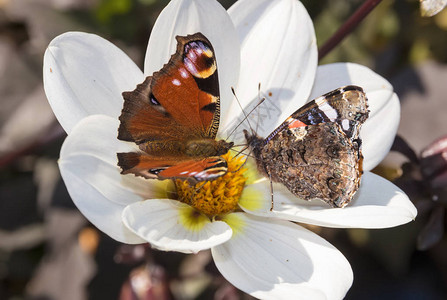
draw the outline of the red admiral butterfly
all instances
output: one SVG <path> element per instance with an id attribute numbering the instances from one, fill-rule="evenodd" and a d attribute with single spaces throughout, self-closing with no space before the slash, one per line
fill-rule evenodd
<path id="1" fill-rule="evenodd" d="M 144 82 L 138 85 L 133 92 L 123 92 L 124 104 L 120 118 L 121 123 L 118 132 L 118 139 L 136 143 L 141 151 L 128 153 L 118 153 L 118 164 L 122 170 L 122 174 L 132 173 L 138 176 L 160 179 L 174 178 L 187 179 L 193 182 L 211 180 L 223 175 L 227 172 L 227 162 L 220 156 L 226 153 L 234 145 L 223 140 L 215 141 L 218 129 L 220 116 L 220 104 L 217 65 L 213 48 L 208 39 L 200 33 L 184 37 L 177 36 L 177 49 L 168 62 L 161 70 L 146 78 Z"/>
<path id="2" fill-rule="evenodd" d="M 289 117 L 265 139 L 244 130 L 245 138 L 255 157 L 258 170 L 272 181 L 282 183 L 295 195 L 303 200 L 321 199 L 333 207 L 344 207 L 350 202 L 359 187 L 362 170 L 361 140 L 359 134 L 361 126 L 367 118 L 369 113 L 366 96 L 361 87 L 353 86 L 346 86 L 330 92 L 308 103 L 296 111 Z"/>

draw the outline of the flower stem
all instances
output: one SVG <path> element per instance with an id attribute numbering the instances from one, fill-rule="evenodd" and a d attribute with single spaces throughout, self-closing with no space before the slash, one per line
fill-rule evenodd
<path id="1" fill-rule="evenodd" d="M 365 17 L 383 0 L 366 0 L 357 10 L 338 30 L 334 35 L 330 38 L 325 43 L 319 50 L 319 61 L 325 56 L 343 40 L 348 34 L 352 32 Z"/>

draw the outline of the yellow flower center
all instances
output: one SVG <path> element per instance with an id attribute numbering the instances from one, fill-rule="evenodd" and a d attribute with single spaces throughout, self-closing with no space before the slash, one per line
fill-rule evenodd
<path id="1" fill-rule="evenodd" d="M 227 161 L 228 167 L 228 172 L 224 175 L 212 181 L 200 182 L 194 185 L 190 185 L 189 181 L 176 179 L 175 183 L 177 190 L 178 199 L 210 217 L 230 212 L 236 210 L 238 206 L 238 202 L 243 190 L 245 183 L 247 179 L 244 175 L 247 169 L 243 166 L 245 159 L 242 157 L 233 157 L 228 153 L 222 156 Z"/>

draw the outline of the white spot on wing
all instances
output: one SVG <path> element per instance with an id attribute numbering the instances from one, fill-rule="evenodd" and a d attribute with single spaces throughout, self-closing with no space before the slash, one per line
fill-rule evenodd
<path id="1" fill-rule="evenodd" d="M 335 120 L 338 116 L 337 111 L 331 106 L 330 106 L 327 102 L 322 105 L 324 106 L 320 106 L 320 108 L 326 115 L 330 120 Z"/>
<path id="2" fill-rule="evenodd" d="M 349 120 L 348 119 L 344 119 L 343 121 L 342 119 L 342 124 L 343 130 L 348 130 L 350 126 L 349 124 Z"/>
<path id="3" fill-rule="evenodd" d="M 181 85 L 181 82 L 177 79 L 173 79 L 172 82 L 174 85 L 179 86 Z"/>
<path id="4" fill-rule="evenodd" d="M 334 120 L 338 117 L 338 114 L 336 110 L 325 101 L 326 102 L 319 103 L 318 106 L 321 111 L 323 111 L 328 118 L 333 121 Z"/>
<path id="5" fill-rule="evenodd" d="M 197 178 L 205 178 L 207 174 L 205 171 L 202 171 L 196 174 L 198 175 L 194 176 Z"/>
<path id="6" fill-rule="evenodd" d="M 180 72 L 181 77 L 186 78 L 188 78 L 188 73 L 184 68 L 180 68 L 179 72 Z"/>

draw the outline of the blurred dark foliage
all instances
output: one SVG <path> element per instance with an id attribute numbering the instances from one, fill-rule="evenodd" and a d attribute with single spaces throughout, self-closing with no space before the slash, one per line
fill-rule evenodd
<path id="1" fill-rule="evenodd" d="M 395 141 L 392 150 L 399 152 L 406 156 L 410 160 L 402 165 L 402 175 L 395 181 L 397 185 L 407 192 L 418 208 L 418 219 L 425 221 L 425 225 L 417 236 L 417 250 L 427 250 L 440 242 L 444 235 L 446 221 L 445 220 L 445 210 L 447 206 L 447 136 L 441 137 L 423 149 L 419 157 L 402 138 L 398 136 Z"/>
<path id="2" fill-rule="evenodd" d="M 112 41 L 126 52 L 141 68 L 152 25 L 168 0 L 2 0 L 0 4 L 0 90 L 2 104 L 0 110 L 0 299 L 239 299 L 252 299 L 228 283 L 218 272 L 207 250 L 194 255 L 155 251 L 148 245 L 121 245 L 97 230 L 85 220 L 73 204 L 59 175 L 56 161 L 64 136 L 46 101 L 42 86 L 42 57 L 48 43 L 58 34 L 71 30 L 92 32 Z M 321 60 L 321 64 L 342 61 L 350 61 L 366 65 L 390 80 L 402 102 L 402 123 L 393 148 L 398 157 L 392 155 L 374 171 L 396 182 L 410 197 L 420 211 L 417 220 L 411 224 L 385 230 L 339 229 L 311 228 L 342 250 L 352 265 L 356 279 L 346 299 L 445 299 L 447 278 L 447 240 L 445 236 L 446 181 L 447 172 L 445 136 L 432 144 L 436 137 L 445 135 L 447 56 L 447 10 L 431 18 L 420 17 L 418 0 L 390 1 L 385 0 L 344 40 Z M 332 1 L 302 0 L 314 21 L 319 47 L 327 40 L 364 1 L 358 0 Z M 222 5 L 228 9 L 234 0 L 221 0 Z"/>

